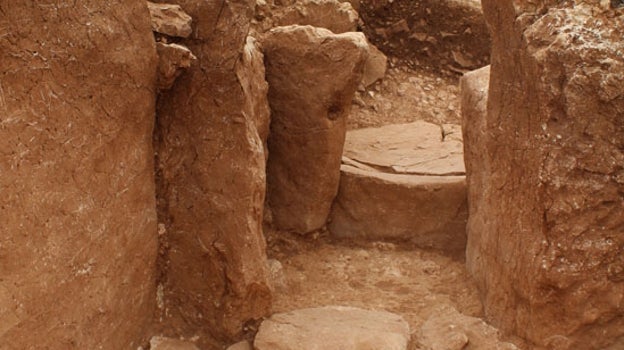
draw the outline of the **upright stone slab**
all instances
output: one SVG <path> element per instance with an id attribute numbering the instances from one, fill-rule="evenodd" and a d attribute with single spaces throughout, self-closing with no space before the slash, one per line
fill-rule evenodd
<path id="1" fill-rule="evenodd" d="M 177 0 L 178 4 L 193 17 L 193 33 L 189 39 L 182 41 L 197 57 L 199 61 L 177 80 L 171 91 L 161 96 L 158 108 L 159 133 L 156 138 L 158 154 L 158 185 L 159 215 L 166 225 L 166 233 L 161 236 L 162 249 L 163 330 L 167 335 L 200 336 L 199 345 L 203 347 L 208 337 L 232 338 L 241 333 L 244 322 L 264 316 L 270 310 L 271 294 L 267 278 L 265 244 L 262 233 L 263 206 L 265 193 L 265 157 L 254 114 L 257 96 L 248 93 L 250 84 L 245 75 L 256 76 L 240 67 L 252 11 L 250 1 L 217 1 Z"/>
<path id="2" fill-rule="evenodd" d="M 360 33 L 335 34 L 325 29 L 306 26 L 288 26 L 275 28 L 268 33 L 264 43 L 272 121 L 269 142 L 268 181 L 268 195 L 275 225 L 281 229 L 305 233 L 321 228 L 325 223 L 333 200 L 337 192 L 340 173 L 340 163 L 346 131 L 346 119 L 350 111 L 351 101 L 361 79 L 367 47 L 364 36 Z"/>
<path id="3" fill-rule="evenodd" d="M 624 254 L 624 169 L 624 88 L 623 79 L 624 67 L 622 34 L 624 18 L 606 2 L 571 2 L 545 1 L 521 2 L 509 0 L 483 0 L 483 6 L 494 40 L 487 117 L 484 124 L 477 118 L 467 124 L 469 135 L 485 125 L 483 137 L 466 139 L 485 154 L 467 161 L 480 178 L 481 187 L 469 190 L 485 194 L 478 198 L 476 218 L 470 220 L 467 256 L 468 267 L 479 285 L 488 319 L 505 331 L 515 333 L 546 349 L 602 349 L 624 334 Z"/>
<path id="4" fill-rule="evenodd" d="M 146 4 L 143 0 L 81 1 L 79 6 L 73 1 L 40 2 L 0 0 L 0 194 L 0 345 L 1 349 L 135 349 L 145 341 L 155 306 L 156 216 L 154 190 L 152 136 L 157 58 Z"/>

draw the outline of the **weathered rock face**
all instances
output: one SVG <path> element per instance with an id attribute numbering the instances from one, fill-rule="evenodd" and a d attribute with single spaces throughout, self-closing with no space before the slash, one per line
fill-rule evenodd
<path id="1" fill-rule="evenodd" d="M 460 313 L 452 307 L 448 306 L 443 306 L 437 308 L 433 315 L 425 321 L 421 328 L 416 334 L 417 341 L 419 345 L 419 349 L 426 350 L 515 350 L 519 349 L 514 344 L 502 341 L 498 330 L 489 325 L 480 318 L 467 316 Z"/>
<path id="2" fill-rule="evenodd" d="M 2 75 L 0 87 L 0 228 L 0 347 L 4 349 L 136 349 L 144 340 L 155 306 L 156 217 L 154 195 L 152 136 L 155 95 L 156 53 L 145 2 L 140 0 L 84 1 L 79 7 L 68 1 L 59 1 L 49 6 L 34 2 L 1 0 L 0 5 L 0 71 Z"/>
<path id="3" fill-rule="evenodd" d="M 241 56 L 245 47 L 252 5 L 249 1 L 215 2 L 211 1 L 179 0 L 178 4 L 193 17 L 194 33 L 189 40 L 182 41 L 198 56 L 198 62 L 179 78 L 170 92 L 161 96 L 158 108 L 158 124 L 160 133 L 156 138 L 158 156 L 159 214 L 166 225 L 166 233 L 162 237 L 163 294 L 164 298 L 163 323 L 165 332 L 188 336 L 201 335 L 200 346 L 207 336 L 231 338 L 241 332 L 243 323 L 264 315 L 270 310 L 271 296 L 267 278 L 265 248 L 261 225 L 265 192 L 265 156 L 253 113 L 257 96 L 248 95 L 248 87 L 262 84 L 246 81 L 255 74 L 241 69 Z"/>
<path id="4" fill-rule="evenodd" d="M 444 129 L 437 125 L 424 122 L 390 125 L 384 127 L 353 130 L 347 133 L 338 195 L 332 207 L 328 227 L 334 236 L 345 238 L 366 239 L 399 239 L 412 241 L 422 247 L 433 248 L 459 256 L 465 251 L 467 210 L 461 135 L 458 126 L 445 126 L 447 136 L 442 140 Z"/>
<path id="5" fill-rule="evenodd" d="M 280 26 L 295 25 L 293 24 L 304 25 L 309 25 L 328 29 L 337 34 L 356 31 L 357 26 L 358 14 L 348 2 L 341 2 L 337 0 L 305 0 L 298 2 L 292 6 L 276 20 L 275 25 Z"/>
<path id="6" fill-rule="evenodd" d="M 196 58 L 190 50 L 182 45 L 157 42 L 156 45 L 159 59 L 158 70 L 157 86 L 160 91 L 170 89 L 177 78 L 185 69 L 190 67 L 192 63 Z"/>
<path id="7" fill-rule="evenodd" d="M 485 150 L 483 157 L 468 161 L 473 175 L 483 179 L 481 188 L 471 189 L 471 200 L 478 199 L 477 219 L 471 219 L 468 241 L 468 266 L 480 286 L 488 318 L 504 330 L 514 332 L 547 349 L 602 349 L 624 333 L 623 303 L 624 289 L 624 236 L 622 232 L 624 221 L 623 181 L 624 147 L 624 87 L 622 75 L 624 68 L 622 35 L 624 18 L 594 1 L 576 5 L 568 3 L 555 5 L 555 1 L 539 1 L 521 4 L 517 1 L 483 0 L 483 7 L 491 28 L 494 42 L 487 117 L 484 123 L 477 118 L 467 124 L 467 134 L 474 134 L 485 124 L 487 132 L 480 138 L 465 141 L 476 143 L 475 148 Z M 486 195 L 473 197 L 479 191 Z"/>
<path id="8" fill-rule="evenodd" d="M 348 32 L 354 32 L 357 28 L 358 18 L 358 14 L 349 2 L 342 2 L 338 0 L 299 0 L 292 3 L 282 5 L 278 4 L 265 4 L 263 13 L 265 17 L 261 27 L 267 30 L 273 27 L 295 25 L 308 25 L 316 27 L 325 28 L 337 34 Z"/>
<path id="9" fill-rule="evenodd" d="M 361 78 L 367 48 L 364 36 L 360 33 L 333 34 L 329 30 L 307 26 L 277 27 L 269 32 L 264 42 L 271 111 L 271 134 L 269 138 L 268 185 L 269 202 L 273 213 L 274 224 L 279 228 L 304 233 L 318 229 L 324 225 L 338 188 L 340 163 L 346 131 L 346 122 L 355 90 Z"/>
<path id="10" fill-rule="evenodd" d="M 152 29 L 154 32 L 173 37 L 188 38 L 192 32 L 192 17 L 185 13 L 179 5 L 154 3 L 149 1 L 147 2 L 151 17 Z"/>
<path id="11" fill-rule="evenodd" d="M 287 350 L 310 349 L 341 350 L 374 349 L 381 350 L 406 350 L 410 336 L 409 327 L 406 321 L 399 315 L 380 311 L 372 311 L 349 307 L 330 306 L 298 310 L 282 314 L 275 314 L 261 324 L 254 343 L 255 350 Z"/>

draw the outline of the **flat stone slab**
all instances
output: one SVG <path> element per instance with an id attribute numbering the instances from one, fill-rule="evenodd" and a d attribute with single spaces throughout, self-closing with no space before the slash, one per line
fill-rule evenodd
<path id="1" fill-rule="evenodd" d="M 406 350 L 410 339 L 409 325 L 401 316 L 383 311 L 372 311 L 350 307 L 332 306 L 304 309 L 273 315 L 262 323 L 256 336 L 254 344 L 256 350 L 357 350 L 364 349 L 387 350 Z"/>
<path id="2" fill-rule="evenodd" d="M 344 155 L 353 160 L 377 168 L 383 172 L 418 175 L 465 175 L 465 169 L 463 155 L 463 146 L 460 126 L 447 124 L 442 126 L 422 121 L 418 121 L 413 123 L 389 125 L 377 128 L 368 128 L 349 131 L 346 137 Z"/>
<path id="3" fill-rule="evenodd" d="M 333 205 L 328 226 L 333 235 L 341 238 L 386 239 L 398 239 L 409 240 L 422 247 L 436 249 L 456 255 L 464 253 L 466 242 L 467 200 L 461 129 L 459 125 L 439 125 L 423 122 L 393 125 L 349 131 L 342 161 L 339 193 Z"/>

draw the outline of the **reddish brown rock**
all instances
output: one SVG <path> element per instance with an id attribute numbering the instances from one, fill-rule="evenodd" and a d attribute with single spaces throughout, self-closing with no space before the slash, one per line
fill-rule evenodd
<path id="1" fill-rule="evenodd" d="M 401 316 L 383 311 L 371 311 L 351 307 L 331 306 L 296 310 L 286 313 L 273 315 L 262 323 L 254 341 L 254 348 L 258 350 L 290 350 L 309 349 L 342 350 L 373 349 L 380 350 L 407 350 L 410 334 L 409 325 Z"/>
<path id="2" fill-rule="evenodd" d="M 262 82 L 244 84 L 254 73 L 241 68 L 252 9 L 249 1 L 212 2 L 193 0 L 178 0 L 178 4 L 193 17 L 195 25 L 193 38 L 182 42 L 196 54 L 198 61 L 179 79 L 171 90 L 160 96 L 158 110 L 159 133 L 156 139 L 158 155 L 158 189 L 159 215 L 166 225 L 166 233 L 162 237 L 163 332 L 168 335 L 201 336 L 197 345 L 204 346 L 210 337 L 231 339 L 240 334 L 244 323 L 263 316 L 270 310 L 271 296 L 266 268 L 265 242 L 262 233 L 263 206 L 265 193 L 265 155 L 256 125 L 257 118 L 253 113 L 256 96 L 247 95 L 246 86 L 259 86 Z"/>
<path id="3" fill-rule="evenodd" d="M 574 4 L 555 1 L 520 2 L 509 0 L 483 0 L 483 8 L 493 34 L 493 51 L 487 116 L 484 122 L 475 117 L 467 120 L 467 135 L 482 134 L 480 138 L 467 138 L 467 148 L 485 150 L 481 158 L 468 159 L 469 177 L 476 176 L 481 188 L 471 189 L 471 208 L 476 201 L 478 209 L 470 221 L 467 256 L 468 265 L 480 288 L 489 320 L 506 332 L 513 332 L 546 349 L 602 349 L 624 334 L 624 282 L 624 240 L 623 155 L 624 68 L 622 33 L 624 18 L 597 5 L 598 1 Z M 485 124 L 486 133 L 479 133 Z"/>
<path id="4" fill-rule="evenodd" d="M 478 235 L 480 229 L 489 216 L 485 213 L 481 213 L 479 205 L 488 197 L 487 186 L 488 177 L 486 171 L 488 162 L 486 144 L 482 141 L 489 137 L 486 122 L 488 93 L 490 73 L 490 65 L 465 74 L 460 80 L 462 125 L 468 198 L 468 213 L 467 236 Z"/>
<path id="5" fill-rule="evenodd" d="M 135 349 L 145 341 L 155 304 L 156 215 L 155 211 L 152 138 L 157 57 L 145 2 L 141 0 L 84 1 L 77 7 L 72 1 L 59 1 L 49 5 L 38 2 L 1 0 L 0 6 L 0 174 L 0 349 Z"/>
<path id="6" fill-rule="evenodd" d="M 150 14 L 153 31 L 162 34 L 173 37 L 179 37 L 186 38 L 190 36 L 192 32 L 192 17 L 182 10 L 182 9 L 179 5 L 155 3 L 147 1 Z"/>
<path id="7" fill-rule="evenodd" d="M 463 255 L 466 239 L 465 232 L 467 215 L 466 192 L 461 135 L 458 126 L 440 126 L 424 122 L 390 125 L 384 127 L 353 130 L 347 133 L 338 195 L 332 207 L 328 228 L 337 237 L 363 239 L 399 239 L 411 241 L 422 247 L 433 248 L 458 256 Z M 444 129 L 447 134 L 443 141 Z"/>
<path id="8" fill-rule="evenodd" d="M 294 25 L 308 25 L 316 27 L 325 28 L 337 34 L 357 31 L 358 14 L 353 8 L 349 2 L 342 2 L 338 0 L 299 0 L 292 4 L 285 6 L 274 8 L 270 13 L 270 17 L 265 25 L 268 25 L 272 27 Z"/>
<path id="9" fill-rule="evenodd" d="M 166 44 L 161 42 L 157 42 L 156 45 L 159 58 L 157 86 L 159 90 L 167 90 L 171 88 L 174 82 L 185 69 L 190 67 L 192 63 L 196 58 L 188 48 L 178 44 Z"/>
<path id="10" fill-rule="evenodd" d="M 369 50 L 367 59 L 365 65 L 362 79 L 361 83 L 364 88 L 368 87 L 378 81 L 384 78 L 386 73 L 387 67 L 387 58 L 378 48 L 373 45 L 369 43 Z"/>
<path id="11" fill-rule="evenodd" d="M 356 87 L 361 78 L 367 48 L 364 36 L 360 33 L 348 33 L 337 35 L 325 29 L 306 26 L 277 27 L 270 31 L 264 42 L 272 122 L 269 140 L 268 183 L 268 195 L 275 225 L 281 229 L 305 233 L 321 228 L 325 223 L 338 188 L 340 162 L 346 130 L 346 121 Z"/>

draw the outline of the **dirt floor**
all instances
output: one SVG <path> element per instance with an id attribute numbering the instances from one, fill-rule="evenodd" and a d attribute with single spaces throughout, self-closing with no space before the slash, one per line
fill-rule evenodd
<path id="1" fill-rule="evenodd" d="M 432 251 L 427 251 L 409 246 L 385 242 L 373 242 L 357 244 L 346 242 L 332 241 L 323 234 L 306 238 L 280 233 L 273 233 L 268 237 L 270 258 L 281 261 L 283 276 L 277 271 L 274 312 L 284 312 L 296 309 L 328 305 L 341 305 L 389 311 L 402 315 L 409 324 L 412 332 L 416 332 L 440 305 L 451 305 L 464 315 L 482 317 L 482 308 L 474 286 L 467 275 L 463 261 L 451 258 Z M 419 349 L 413 340 L 411 350 Z"/>
<path id="2" fill-rule="evenodd" d="M 437 124 L 449 123 L 454 124 L 460 124 L 459 87 L 458 88 L 459 74 L 441 74 L 433 70 L 425 68 L 410 68 L 403 65 L 395 64 L 396 60 L 391 59 L 386 76 L 383 80 L 370 87 L 365 91 L 357 91 L 348 123 L 349 130 L 367 127 L 375 127 L 390 124 L 407 123 L 419 120 L 423 120 Z"/>

